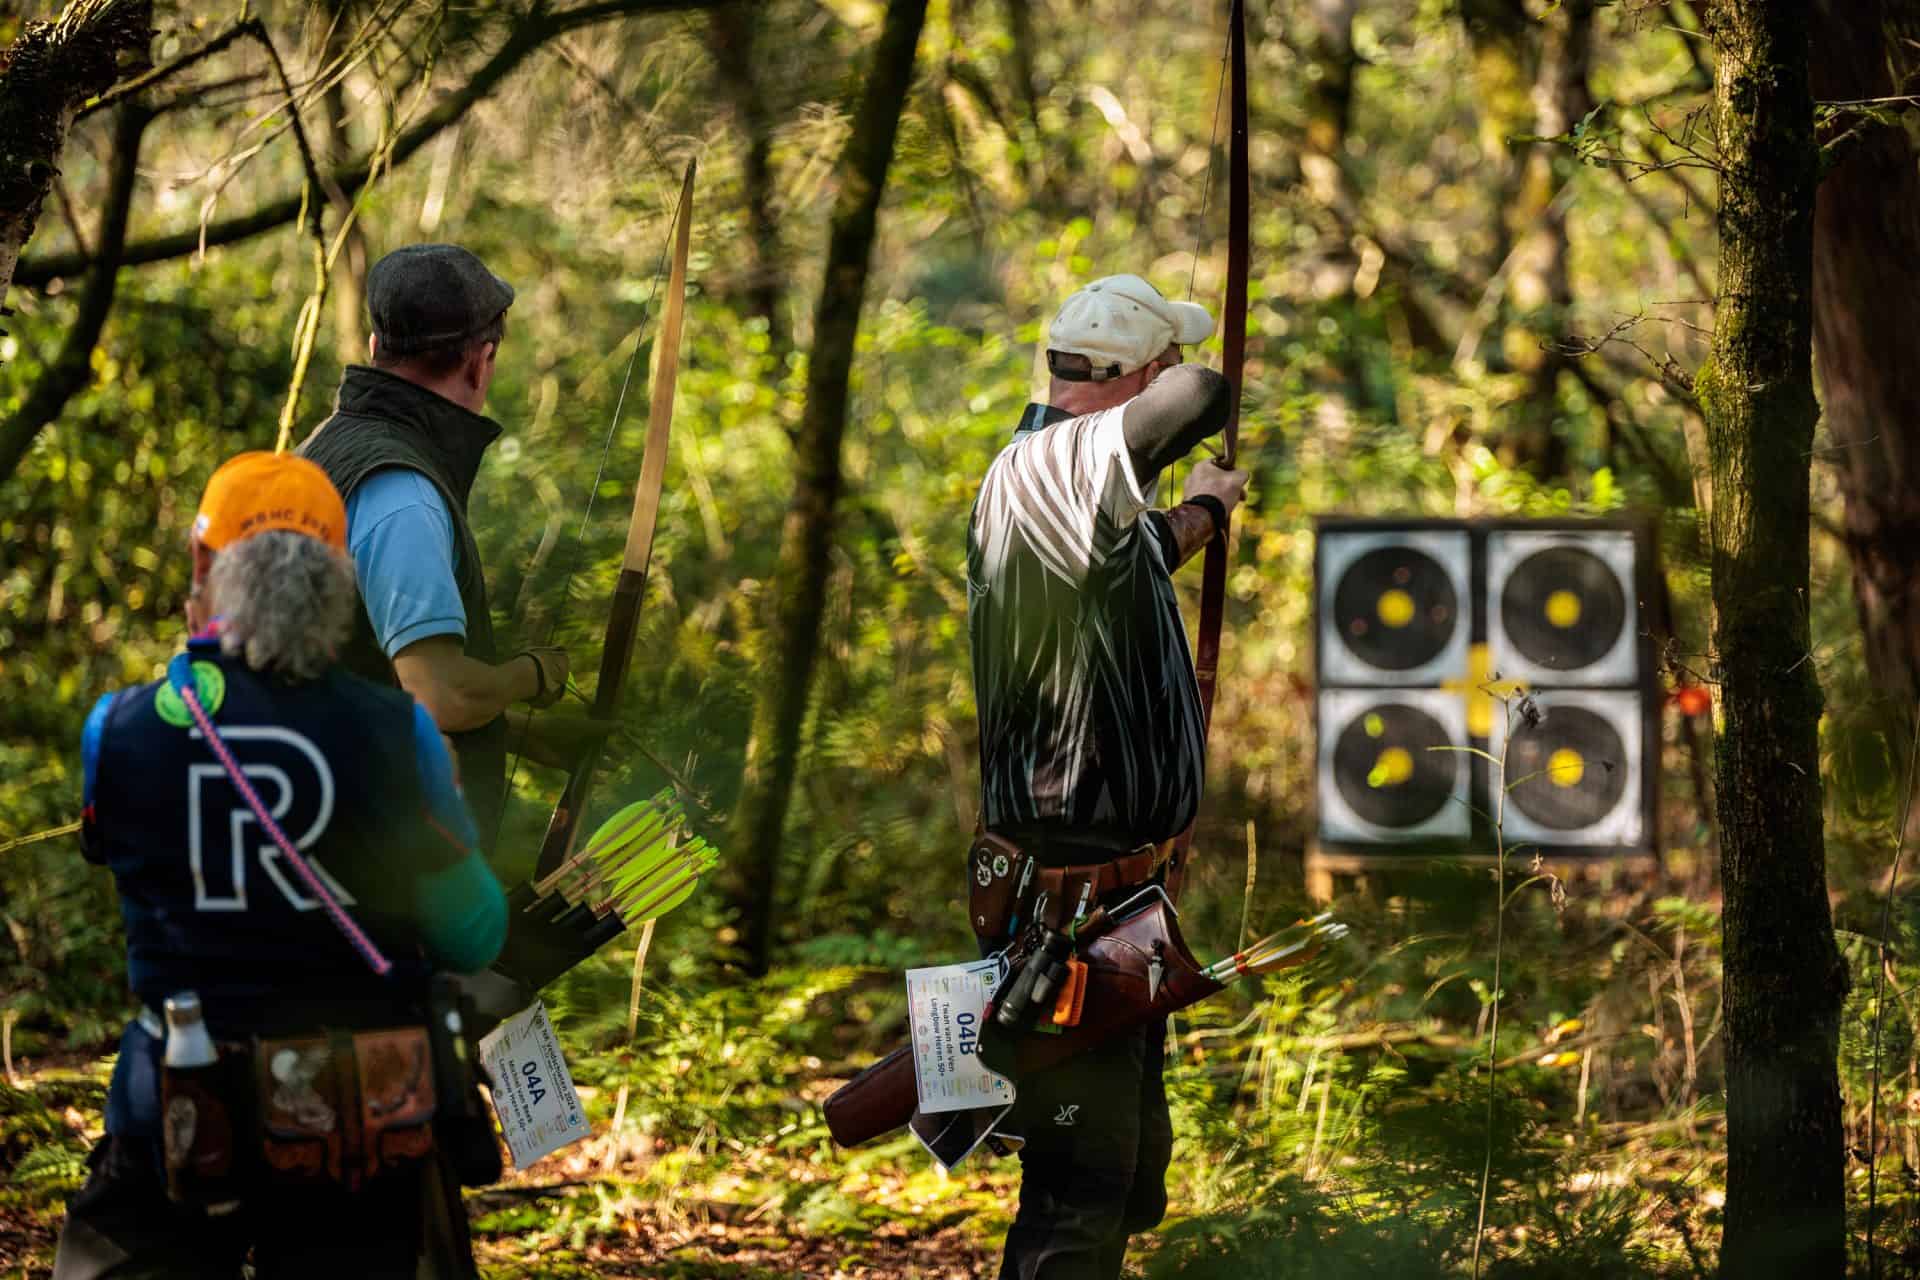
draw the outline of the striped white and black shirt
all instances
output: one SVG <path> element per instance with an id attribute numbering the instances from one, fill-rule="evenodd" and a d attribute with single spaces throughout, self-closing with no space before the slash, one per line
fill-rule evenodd
<path id="1" fill-rule="evenodd" d="M 1030 405 L 1013 440 L 992 463 L 979 492 L 969 529 L 969 630 L 981 740 L 984 825 L 1017 837 L 1050 834 L 1123 848 L 1172 837 L 1192 822 L 1203 784 L 1205 737 L 1193 663 L 1170 574 L 1178 559 L 1171 531 L 1153 503 L 1157 481 L 1141 482 L 1123 423 L 1126 405 L 1075 418 L 1046 405 Z"/>

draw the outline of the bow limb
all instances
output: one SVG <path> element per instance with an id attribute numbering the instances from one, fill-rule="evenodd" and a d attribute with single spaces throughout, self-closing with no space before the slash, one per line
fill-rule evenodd
<path id="1" fill-rule="evenodd" d="M 685 287 L 689 259 L 695 163 L 689 161 L 680 198 L 668 291 L 655 344 L 648 428 L 620 572 L 614 589 L 591 716 L 606 721 L 616 717 L 630 665 L 662 496 L 684 321 Z M 536 875 L 550 874 L 572 852 L 590 796 L 591 784 L 602 750 L 597 744 L 587 750 L 571 771 L 561 798 L 553 811 L 536 865 Z"/>
<path id="2" fill-rule="evenodd" d="M 1249 128 L 1244 0 L 1231 0 L 1229 22 L 1230 99 L 1228 268 L 1223 320 L 1223 371 L 1229 383 L 1229 412 L 1223 435 L 1223 465 L 1231 469 L 1236 461 L 1244 365 L 1250 238 Z M 1200 620 L 1196 639 L 1195 668 L 1201 703 L 1203 729 L 1210 730 L 1223 625 L 1228 553 L 1228 530 L 1223 528 L 1207 545 L 1203 565 Z M 1169 894 L 1177 899 L 1189 863 L 1194 830 L 1191 824 L 1177 840 L 1167 883 Z"/>

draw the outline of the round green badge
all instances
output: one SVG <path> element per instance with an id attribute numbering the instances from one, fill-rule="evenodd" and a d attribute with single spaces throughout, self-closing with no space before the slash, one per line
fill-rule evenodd
<path id="1" fill-rule="evenodd" d="M 224 674 L 215 663 L 196 660 L 192 665 L 197 699 L 210 717 L 216 714 L 223 702 L 226 689 Z M 192 717 L 184 702 L 169 682 L 163 682 L 155 698 L 155 710 L 163 721 L 176 727 L 184 728 L 193 725 Z"/>

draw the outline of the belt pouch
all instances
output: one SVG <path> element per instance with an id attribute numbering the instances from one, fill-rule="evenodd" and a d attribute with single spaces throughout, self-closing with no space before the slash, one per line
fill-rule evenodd
<path id="1" fill-rule="evenodd" d="M 1006 943 L 1012 919 L 1016 911 L 1026 858 L 1019 848 L 1002 837 L 986 831 L 976 838 L 969 852 L 967 865 L 969 914 L 970 925 L 984 950 L 997 950 Z"/>
<path id="2" fill-rule="evenodd" d="M 402 1170 L 429 1156 L 435 1145 L 434 1124 L 437 1094 L 432 1047 L 426 1027 L 413 1027 L 357 1033 L 351 1037 L 351 1054 L 357 1065 L 363 1173 L 369 1178 Z"/>
<path id="3" fill-rule="evenodd" d="M 346 1153 L 346 1120 L 341 1099 L 346 1092 L 338 1078 L 340 1065 L 332 1043 L 325 1037 L 257 1039 L 253 1058 L 260 1119 L 261 1154 L 270 1181 L 308 1183 L 327 1181 L 346 1186 L 352 1173 Z"/>
<path id="4" fill-rule="evenodd" d="M 318 1037 L 258 1040 L 254 1055 L 262 1159 L 271 1180 L 294 1184 L 331 1183 L 350 1191 L 358 1190 L 367 1180 L 407 1168 L 433 1152 L 436 1091 L 431 1042 L 425 1027 L 414 1026 L 356 1033 L 335 1030 Z"/>

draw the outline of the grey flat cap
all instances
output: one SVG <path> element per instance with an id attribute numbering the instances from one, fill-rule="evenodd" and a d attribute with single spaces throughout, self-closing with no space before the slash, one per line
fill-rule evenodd
<path id="1" fill-rule="evenodd" d="M 470 251 L 451 244 L 417 244 L 401 247 L 378 260 L 367 273 L 367 295 L 374 333 L 382 352 L 402 356 L 458 343 L 480 332 L 511 305 L 516 294 L 512 287 L 493 273 Z"/>

